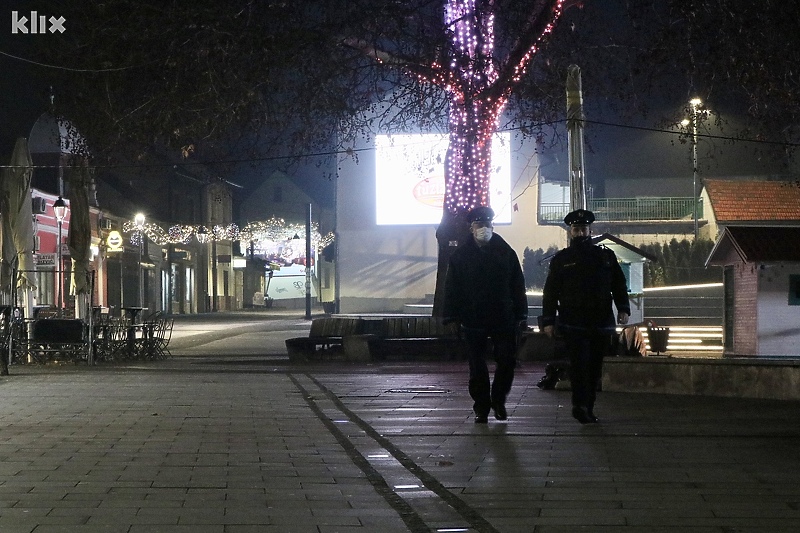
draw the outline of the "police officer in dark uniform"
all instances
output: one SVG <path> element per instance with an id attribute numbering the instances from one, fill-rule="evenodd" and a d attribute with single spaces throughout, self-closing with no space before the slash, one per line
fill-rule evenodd
<path id="1" fill-rule="evenodd" d="M 614 252 L 606 248 L 594 245 L 591 241 L 591 225 L 596 218 L 591 211 L 580 209 L 568 214 L 564 220 L 570 231 L 570 245 L 556 254 L 551 261 L 548 276 L 544 286 L 542 324 L 544 332 L 548 337 L 553 337 L 556 329 L 556 315 L 558 315 L 558 331 L 563 335 L 570 361 L 570 378 L 572 393 L 572 416 L 583 424 L 599 422 L 594 413 L 596 393 L 602 373 L 602 359 L 609 351 L 615 328 L 612 300 L 618 311 L 616 324 L 627 324 L 630 311 L 626 280 Z"/>
<path id="2" fill-rule="evenodd" d="M 471 209 L 467 216 L 472 237 L 455 251 L 450 259 L 446 276 L 443 312 L 444 322 L 459 322 L 469 347 L 469 392 L 474 402 L 475 423 L 486 423 L 491 408 L 497 420 L 506 420 L 508 415 L 505 405 L 506 397 L 511 388 L 515 370 L 518 328 L 526 324 L 528 306 L 523 273 L 516 253 L 505 240 L 493 232 L 494 210 L 485 206 Z M 485 357 L 489 338 L 491 338 L 496 366 L 494 380 L 491 384 Z"/>

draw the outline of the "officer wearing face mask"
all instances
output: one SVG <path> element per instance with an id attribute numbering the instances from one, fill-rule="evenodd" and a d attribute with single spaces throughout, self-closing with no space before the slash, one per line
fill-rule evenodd
<path id="1" fill-rule="evenodd" d="M 523 273 L 516 253 L 493 229 L 494 211 L 489 207 L 478 207 L 470 210 L 467 216 L 472 237 L 455 251 L 450 259 L 446 278 L 443 312 L 445 322 L 459 322 L 469 347 L 469 392 L 474 403 L 475 423 L 487 423 L 491 409 L 496 420 L 506 420 L 508 416 L 505 403 L 514 378 L 518 329 L 525 324 L 528 309 Z M 493 383 L 491 382 L 486 360 L 486 352 L 491 337 L 496 366 Z"/>
<path id="2" fill-rule="evenodd" d="M 596 219 L 591 211 L 580 209 L 568 214 L 564 220 L 570 231 L 570 245 L 556 254 L 552 259 L 543 292 L 542 324 L 544 333 L 552 338 L 556 330 L 556 316 L 558 316 L 558 329 L 563 335 L 570 360 L 570 377 L 572 392 L 572 416 L 583 424 L 598 422 L 594 409 L 597 388 L 601 379 L 603 357 L 608 353 L 615 330 L 612 301 L 618 310 L 616 324 L 627 324 L 630 312 L 626 280 L 614 252 L 606 248 L 594 245 L 591 241 L 591 225 Z"/>

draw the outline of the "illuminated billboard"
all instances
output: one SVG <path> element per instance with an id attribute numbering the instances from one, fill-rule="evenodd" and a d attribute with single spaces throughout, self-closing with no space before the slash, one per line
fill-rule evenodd
<path id="1" fill-rule="evenodd" d="M 449 136 L 440 134 L 409 134 L 405 135 L 380 135 L 376 137 L 376 224 L 385 225 L 440 224 L 442 215 L 445 188 L 444 165 Z M 495 223 L 506 224 L 511 222 L 510 133 L 505 132 L 494 134 L 492 145 L 492 169 L 490 185 L 490 204 L 496 214 Z"/>

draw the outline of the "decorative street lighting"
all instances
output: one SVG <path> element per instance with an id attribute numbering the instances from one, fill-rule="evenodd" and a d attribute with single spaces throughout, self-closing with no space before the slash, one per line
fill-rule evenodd
<path id="1" fill-rule="evenodd" d="M 144 230 L 145 220 L 144 213 L 136 214 L 134 219 L 138 234 L 139 240 L 139 262 L 138 267 L 139 289 L 139 300 L 138 307 L 144 307 L 143 266 L 142 268 L 143 256 Z"/>
<path id="2" fill-rule="evenodd" d="M 195 236 L 196 234 L 196 238 L 199 243 L 204 244 L 208 241 L 208 231 L 206 227 L 204 226 L 200 226 L 196 231 Z"/>
<path id="3" fill-rule="evenodd" d="M 63 198 L 60 195 L 53 205 L 54 214 L 56 218 L 58 227 L 57 242 L 57 269 L 56 273 L 57 283 L 57 306 L 59 317 L 61 313 L 63 294 L 63 278 L 62 255 L 62 227 L 68 208 Z"/>

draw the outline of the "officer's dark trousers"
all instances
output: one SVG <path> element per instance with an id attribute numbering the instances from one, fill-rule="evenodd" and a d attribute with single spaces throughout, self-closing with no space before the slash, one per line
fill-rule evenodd
<path id="1" fill-rule="evenodd" d="M 570 376 L 572 399 L 572 406 L 585 407 L 592 411 L 596 398 L 596 392 L 602 376 L 602 368 L 603 360 L 610 348 L 611 336 L 603 334 L 578 334 L 571 332 L 563 338 L 570 358 Z"/>
<path id="2" fill-rule="evenodd" d="M 485 415 L 489 413 L 492 403 L 504 404 L 513 382 L 516 363 L 517 334 L 515 328 L 511 327 L 506 329 L 498 330 L 474 329 L 470 328 L 464 329 L 464 335 L 469 347 L 469 393 L 474 402 L 473 409 L 476 414 Z M 493 341 L 493 354 L 496 364 L 494 380 L 491 384 L 486 358 L 489 337 Z"/>

